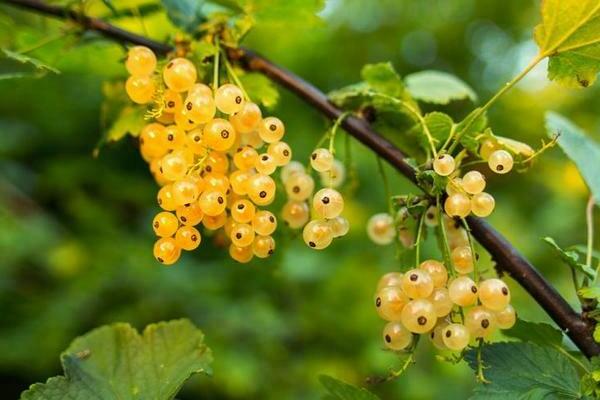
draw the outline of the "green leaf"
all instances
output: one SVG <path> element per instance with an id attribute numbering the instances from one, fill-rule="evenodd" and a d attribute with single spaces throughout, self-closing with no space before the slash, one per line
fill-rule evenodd
<path id="1" fill-rule="evenodd" d="M 405 90 L 404 84 L 399 76 L 390 62 L 384 62 L 386 63 L 368 64 L 363 67 L 361 73 L 362 78 L 369 86 L 373 91 L 397 98 L 401 98 L 404 94 Z"/>
<path id="2" fill-rule="evenodd" d="M 543 0 L 541 7 L 542 22 L 535 29 L 535 39 L 540 49 L 540 55 L 549 57 L 548 74 L 550 79 L 567 86 L 587 87 L 595 81 L 600 68 L 600 2 L 596 0 Z"/>
<path id="3" fill-rule="evenodd" d="M 600 286 L 595 286 L 591 287 L 583 287 L 578 290 L 578 294 L 582 297 L 588 299 L 595 299 L 599 301 L 600 301 Z"/>
<path id="4" fill-rule="evenodd" d="M 600 325 L 598 324 L 597 324 L 594 329 L 593 336 L 594 340 L 598 343 L 600 343 Z"/>
<path id="5" fill-rule="evenodd" d="M 479 142 L 476 138 L 478 135 L 484 133 L 488 123 L 487 116 L 485 112 L 480 115 L 478 115 L 480 108 L 476 108 L 460 122 L 456 125 L 456 131 L 460 133 L 460 143 L 468 150 L 474 154 L 477 154 L 479 147 Z"/>
<path id="6" fill-rule="evenodd" d="M 406 88 L 413 98 L 429 103 L 440 104 L 447 104 L 454 100 L 469 99 L 473 101 L 477 101 L 477 96 L 470 86 L 455 76 L 444 72 L 432 70 L 427 70 L 411 74 L 405 77 Z"/>
<path id="7" fill-rule="evenodd" d="M 327 391 L 326 399 L 337 400 L 380 400 L 377 396 L 365 389 L 356 387 L 326 375 L 321 375 L 319 378 L 320 382 Z"/>
<path id="8" fill-rule="evenodd" d="M 576 271 L 582 273 L 592 280 L 595 279 L 596 271 L 586 265 L 579 262 L 579 255 L 576 251 L 572 250 L 567 251 L 561 248 L 553 239 L 549 237 L 544 237 L 543 241 L 552 247 L 559 255 L 562 261 L 570 267 Z"/>
<path id="9" fill-rule="evenodd" d="M 247 73 L 239 76 L 240 81 L 241 79 L 242 84 L 248 95 L 253 101 L 264 106 L 264 107 L 271 108 L 275 106 L 279 99 L 279 92 L 273 82 L 262 74 L 256 73 Z"/>
<path id="10" fill-rule="evenodd" d="M 512 328 L 502 331 L 503 334 L 509 337 L 519 339 L 524 342 L 530 342 L 542 346 L 561 346 L 563 335 L 561 331 L 549 324 L 526 321 L 518 319 L 516 323 Z"/>
<path id="11" fill-rule="evenodd" d="M 42 400 L 87 399 L 124 400 L 130 399 L 167 400 L 173 399 L 185 381 L 192 375 L 198 373 L 210 374 L 211 351 L 204 343 L 204 334 L 186 319 L 148 325 L 141 335 L 128 324 L 120 323 L 95 329 L 82 337 L 75 339 L 68 349 L 60 356 L 65 375 L 51 378 L 45 383 L 36 383 L 21 395 L 21 400 Z"/>
<path id="12" fill-rule="evenodd" d="M 319 22 L 320 20 L 317 14 L 324 7 L 325 0 L 288 0 L 284 1 L 262 0 L 226 0 L 227 3 L 235 3 L 247 14 L 253 17 L 259 23 L 267 23 L 282 26 L 290 24 L 313 25 Z"/>
<path id="13" fill-rule="evenodd" d="M 35 58 L 16 52 L 6 49 L 2 49 L 3 52 L 8 59 L 15 61 L 21 64 L 25 64 L 33 66 L 37 71 L 43 75 L 48 72 L 51 72 L 56 74 L 60 74 L 59 70 Z"/>
<path id="14" fill-rule="evenodd" d="M 146 123 L 145 118 L 144 120 L 145 109 L 135 106 L 125 106 L 121 111 L 115 120 L 105 134 L 105 141 L 118 141 L 128 134 L 132 136 L 137 137 Z"/>
<path id="15" fill-rule="evenodd" d="M 575 163 L 595 199 L 597 205 L 600 205 L 600 175 L 597 168 L 600 164 L 600 146 L 588 137 L 581 129 L 566 118 L 557 113 L 551 112 L 546 113 L 546 127 L 548 136 L 553 136 L 559 133 L 558 143 L 567 156 Z"/>
<path id="16" fill-rule="evenodd" d="M 161 0 L 169 18 L 176 26 L 190 33 L 195 32 L 199 25 L 205 20 L 205 16 L 202 11 L 202 8 L 204 4 L 204 0 Z"/>
<path id="17" fill-rule="evenodd" d="M 533 344 L 532 343 L 496 343 L 484 346 L 482 353 L 482 359 L 485 367 L 484 374 L 489 383 L 476 385 L 471 400 L 496 400 L 513 399 L 526 400 L 561 399 L 580 399 L 579 384 L 579 378 L 575 368 L 566 356 L 554 349 Z M 472 350 L 467 353 L 465 358 L 473 370 L 477 370 L 476 351 Z"/>
<path id="18" fill-rule="evenodd" d="M 454 122 L 450 116 L 441 112 L 433 112 L 425 115 L 424 120 L 437 148 L 440 143 L 444 143 L 451 133 L 454 126 Z M 430 148 L 428 140 L 425 134 L 421 123 L 416 123 L 409 133 L 417 136 L 421 146 L 425 151 Z"/>

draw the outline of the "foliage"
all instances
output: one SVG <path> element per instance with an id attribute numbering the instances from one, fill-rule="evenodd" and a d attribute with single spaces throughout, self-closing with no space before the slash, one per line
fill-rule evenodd
<path id="1" fill-rule="evenodd" d="M 363 388 L 358 388 L 326 375 L 322 375 L 319 380 L 328 393 L 323 399 L 330 400 L 376 400 L 380 398 Z"/>
<path id="2" fill-rule="evenodd" d="M 447 104 L 454 100 L 469 99 L 473 101 L 477 100 L 477 96 L 473 90 L 465 83 L 453 75 L 439 71 L 423 71 L 407 75 L 405 79 L 407 89 L 411 94 L 413 98 L 431 103 L 440 104 Z"/>

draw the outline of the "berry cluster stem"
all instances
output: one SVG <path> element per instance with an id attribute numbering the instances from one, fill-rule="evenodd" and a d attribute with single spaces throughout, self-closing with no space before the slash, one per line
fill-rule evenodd
<path id="1" fill-rule="evenodd" d="M 219 67 L 220 49 L 220 45 L 219 38 L 217 35 L 215 38 L 215 43 L 214 43 L 216 48 L 214 56 L 213 73 L 213 90 L 216 94 L 216 92 L 219 86 Z"/>

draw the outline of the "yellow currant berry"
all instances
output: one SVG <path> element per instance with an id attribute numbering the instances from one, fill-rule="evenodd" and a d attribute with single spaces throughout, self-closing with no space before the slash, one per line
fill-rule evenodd
<path id="1" fill-rule="evenodd" d="M 263 141 L 267 143 L 271 143 L 279 141 L 283 138 L 285 131 L 282 121 L 275 117 L 268 117 L 263 119 L 259 125 L 258 133 Z"/>
<path id="2" fill-rule="evenodd" d="M 344 201 L 342 195 L 334 189 L 325 188 L 318 191 L 313 198 L 313 207 L 316 213 L 322 218 L 331 219 L 340 215 L 344 207 Z"/>
<path id="3" fill-rule="evenodd" d="M 471 336 L 469 331 L 463 324 L 453 323 L 446 326 L 442 332 L 442 336 L 443 342 L 448 349 L 455 351 L 461 351 L 467 347 L 469 343 Z"/>
<path id="4" fill-rule="evenodd" d="M 196 201 L 200 194 L 199 185 L 197 179 L 190 177 L 185 177 L 182 179 L 174 182 L 171 186 L 171 190 L 175 204 L 178 206 L 182 206 Z"/>
<path id="5" fill-rule="evenodd" d="M 240 247 L 236 246 L 232 243 L 229 247 L 229 253 L 232 259 L 240 263 L 247 263 L 251 261 L 253 257 L 253 251 L 252 246 Z"/>
<path id="6" fill-rule="evenodd" d="M 254 240 L 255 236 L 255 232 L 250 224 L 242 223 L 235 223 L 232 227 L 230 238 L 233 244 L 239 247 L 243 247 L 250 246 Z"/>
<path id="7" fill-rule="evenodd" d="M 254 167 L 258 160 L 258 153 L 253 147 L 249 146 L 243 146 L 238 149 L 234 155 L 233 158 L 234 165 L 240 170 L 245 171 L 250 169 Z"/>
<path id="8" fill-rule="evenodd" d="M 495 315 L 497 324 L 500 329 L 509 329 L 515 325 L 516 321 L 516 313 L 512 305 L 508 304 L 504 309 L 495 312 Z"/>
<path id="9" fill-rule="evenodd" d="M 251 223 L 254 218 L 256 210 L 254 204 L 250 201 L 246 199 L 241 199 L 234 202 L 231 207 L 231 216 L 235 222 L 242 223 Z"/>
<path id="10" fill-rule="evenodd" d="M 440 155 L 434 160 L 433 164 L 433 168 L 436 173 L 441 176 L 447 176 L 454 172 L 456 165 L 454 158 L 448 154 L 444 154 Z"/>
<path id="11" fill-rule="evenodd" d="M 322 148 L 318 148 L 312 152 L 310 160 L 311 165 L 313 169 L 319 172 L 323 172 L 330 171 L 332 168 L 334 159 L 333 155 L 329 150 Z"/>
<path id="12" fill-rule="evenodd" d="M 495 205 L 495 201 L 493 196 L 485 192 L 481 192 L 473 196 L 471 200 L 471 209 L 474 215 L 481 217 L 486 217 L 490 215 L 494 209 Z"/>
<path id="13" fill-rule="evenodd" d="M 445 202 L 444 207 L 446 214 L 452 217 L 458 217 L 463 218 L 469 215 L 471 211 L 471 201 L 467 195 L 461 193 L 457 193 L 452 195 L 448 196 Z"/>
<path id="14" fill-rule="evenodd" d="M 473 338 L 483 338 L 488 336 L 496 329 L 496 319 L 493 312 L 482 306 L 475 306 L 468 311 L 465 316 L 465 325 Z"/>
<path id="15" fill-rule="evenodd" d="M 165 265 L 171 265 L 175 263 L 179 258 L 181 253 L 181 249 L 176 243 L 175 239 L 169 237 L 165 237 L 157 240 L 154 245 L 153 252 L 155 258 L 161 263 Z"/>
<path id="16" fill-rule="evenodd" d="M 396 232 L 393 219 L 388 213 L 384 213 L 372 215 L 367 224 L 367 233 L 369 237 L 375 244 L 382 245 L 386 245 L 392 243 L 396 236 Z"/>
<path id="17" fill-rule="evenodd" d="M 426 298 L 430 296 L 434 288 L 433 280 L 427 271 L 419 269 L 413 269 L 406 272 L 403 276 L 401 286 L 403 291 L 411 298 Z"/>
<path id="18" fill-rule="evenodd" d="M 320 172 L 320 176 L 321 184 L 327 187 L 336 188 L 340 187 L 343 183 L 345 179 L 346 175 L 346 171 L 345 167 L 343 163 L 336 159 L 333 162 L 331 169 L 327 171 Z"/>
<path id="19" fill-rule="evenodd" d="M 200 224 L 204 216 L 204 213 L 201 208 L 198 202 L 193 203 L 184 205 L 177 208 L 176 213 L 178 220 L 184 225 L 190 226 L 194 226 Z"/>
<path id="20" fill-rule="evenodd" d="M 489 156 L 488 161 L 488 165 L 491 170 L 496 173 L 501 174 L 506 174 L 512 169 L 514 162 L 513 158 L 510 153 L 505 150 L 496 150 Z"/>
<path id="21" fill-rule="evenodd" d="M 244 95 L 241 89 L 235 85 L 231 84 L 225 84 L 220 86 L 217 90 L 215 94 L 215 102 L 218 109 L 222 112 L 226 114 L 233 114 L 238 112 L 242 110 L 245 104 Z"/>
<path id="22" fill-rule="evenodd" d="M 191 251 L 195 249 L 200 245 L 201 241 L 201 235 L 199 231 L 195 228 L 191 226 L 181 226 L 177 231 L 175 235 L 175 239 L 177 246 L 184 250 Z"/>
<path id="23" fill-rule="evenodd" d="M 143 128 L 140 134 L 140 142 L 141 148 L 145 154 L 151 158 L 155 158 L 164 156 L 168 149 L 164 145 L 162 141 L 163 135 L 165 128 L 162 124 L 156 123 L 150 123 Z"/>
<path id="24" fill-rule="evenodd" d="M 224 226 L 228 219 L 226 211 L 222 212 L 222 213 L 215 216 L 205 215 L 202 220 L 202 223 L 205 228 L 211 230 L 216 230 Z"/>
<path id="25" fill-rule="evenodd" d="M 226 198 L 225 194 L 220 191 L 212 189 L 208 189 L 203 192 L 200 196 L 198 202 L 202 210 L 206 215 L 211 216 L 216 216 L 224 212 L 226 208 Z"/>
<path id="26" fill-rule="evenodd" d="M 432 293 L 427 299 L 433 304 L 437 317 L 444 317 L 450 313 L 454 305 L 454 304 L 449 295 L 448 289 L 444 287 L 434 289 Z"/>
<path id="27" fill-rule="evenodd" d="M 399 272 L 391 272 L 384 274 L 379 280 L 377 286 L 377 291 L 381 290 L 382 288 L 392 286 L 401 287 L 401 285 L 403 274 Z"/>
<path id="28" fill-rule="evenodd" d="M 132 76 L 127 79 L 125 87 L 126 88 L 126 92 L 132 101 L 138 104 L 146 104 L 152 101 L 155 91 L 155 86 L 154 82 L 151 77 L 143 76 Z"/>
<path id="29" fill-rule="evenodd" d="M 254 166 L 258 173 L 265 175 L 270 175 L 276 170 L 277 166 L 277 162 L 272 156 L 267 153 L 263 153 L 258 156 L 255 162 Z"/>
<path id="30" fill-rule="evenodd" d="M 336 217 L 328 221 L 331 227 L 333 234 L 334 238 L 345 236 L 348 232 L 350 227 L 349 225 L 349 221 L 345 218 L 341 216 Z"/>
<path id="31" fill-rule="evenodd" d="M 390 322 L 384 327 L 383 332 L 383 337 L 384 343 L 387 348 L 391 350 L 398 351 L 402 350 L 408 347 L 412 342 L 412 335 L 410 331 L 403 326 L 401 322 L 393 321 L 395 322 Z"/>
<path id="32" fill-rule="evenodd" d="M 291 160 L 292 154 L 292 150 L 290 146 L 284 142 L 280 141 L 269 144 L 267 152 L 275 161 L 276 165 L 280 167 L 288 164 Z"/>
<path id="33" fill-rule="evenodd" d="M 400 287 L 396 286 L 389 286 L 379 289 L 375 295 L 374 303 L 378 314 L 381 318 L 387 321 L 400 321 L 402 312 L 403 309 L 410 300 Z"/>
<path id="34" fill-rule="evenodd" d="M 154 71 L 156 67 L 157 61 L 156 57 L 152 50 L 144 46 L 134 46 L 128 50 L 128 56 L 126 62 L 126 70 L 133 76 L 150 76 Z"/>
<path id="35" fill-rule="evenodd" d="M 432 259 L 421 262 L 419 268 L 428 272 L 432 279 L 435 288 L 440 288 L 445 287 L 448 279 L 448 273 L 443 263 Z"/>
<path id="36" fill-rule="evenodd" d="M 275 230 L 277 226 L 277 220 L 274 214 L 267 210 L 259 210 L 255 212 L 254 217 L 252 221 L 252 226 L 256 234 L 263 236 L 268 236 L 272 234 Z"/>
<path id="37" fill-rule="evenodd" d="M 152 224 L 155 234 L 160 237 L 169 237 L 173 235 L 176 231 L 179 225 L 177 218 L 172 212 L 162 211 L 155 216 Z"/>
<path id="38" fill-rule="evenodd" d="M 491 310 L 497 312 L 502 310 L 508 306 L 511 298 L 508 286 L 500 279 L 496 278 L 492 278 L 480 282 L 478 290 L 479 300 L 481 301 L 482 305 Z"/>
<path id="39" fill-rule="evenodd" d="M 283 208 L 281 216 L 284 221 L 290 228 L 294 229 L 298 229 L 302 227 L 307 223 L 310 218 L 310 211 L 307 203 L 303 201 L 287 201 Z"/>
<path id="40" fill-rule="evenodd" d="M 256 174 L 250 178 L 247 186 L 248 196 L 256 205 L 263 206 L 270 204 L 274 199 L 275 195 L 276 187 L 274 180 L 269 176 L 260 174 Z"/>
<path id="41" fill-rule="evenodd" d="M 456 271 L 461 274 L 466 274 L 472 272 L 474 267 L 474 262 L 473 257 L 470 246 L 467 245 L 454 248 L 451 253 L 451 257 L 453 265 Z"/>
<path id="42" fill-rule="evenodd" d="M 266 258 L 273 254 L 275 249 L 275 240 L 270 236 L 266 236 L 256 235 L 256 236 L 252 245 L 253 252 L 256 257 L 262 258 Z"/>
<path id="43" fill-rule="evenodd" d="M 477 171 L 473 170 L 468 172 L 462 177 L 461 186 L 464 191 L 470 194 L 476 194 L 481 193 L 484 189 L 486 185 L 485 176 Z"/>
<path id="44" fill-rule="evenodd" d="M 229 150 L 235 142 L 236 138 L 236 133 L 234 130 L 232 125 L 226 120 L 220 118 L 216 118 L 205 125 L 203 132 L 203 140 L 208 147 L 218 151 L 222 151 L 223 152 Z"/>
<path id="45" fill-rule="evenodd" d="M 466 276 L 461 276 L 451 281 L 448 287 L 450 297 L 452 302 L 462 307 L 473 305 L 477 300 L 477 294 L 478 290 L 476 285 L 473 280 Z"/>
<path id="46" fill-rule="evenodd" d="M 425 299 L 416 299 L 407 303 L 403 309 L 401 315 L 401 322 L 411 332 L 420 334 L 428 332 L 434 328 L 437 321 L 437 318 L 433 304 L 429 301 Z"/>
<path id="47" fill-rule="evenodd" d="M 310 247 L 314 249 L 319 250 L 323 249 L 329 246 L 333 239 L 333 233 L 331 227 L 326 220 L 320 219 L 318 220 L 314 220 L 305 225 L 303 232 L 303 238 L 305 243 Z"/>
<path id="48" fill-rule="evenodd" d="M 290 161 L 290 163 L 289 163 L 282 168 L 280 176 L 281 180 L 285 185 L 287 181 L 288 181 L 291 176 L 297 173 L 305 173 L 305 169 L 301 162 L 295 161 Z"/>
<path id="49" fill-rule="evenodd" d="M 173 211 L 178 207 L 174 199 L 171 185 L 164 185 L 158 192 L 157 197 L 157 201 L 159 205 L 163 210 L 169 211 Z"/>
<path id="50" fill-rule="evenodd" d="M 313 194 L 314 188 L 314 182 L 313 178 L 309 175 L 305 173 L 297 173 L 290 176 L 285 183 L 285 187 L 287 195 L 289 200 L 302 201 L 306 200 Z"/>
<path id="51" fill-rule="evenodd" d="M 261 120 L 262 116 L 260 108 L 255 103 L 249 102 L 245 102 L 241 110 L 230 116 L 229 120 L 232 124 L 237 132 L 243 134 L 249 133 L 257 128 L 258 124 Z"/>
<path id="52" fill-rule="evenodd" d="M 189 90 L 193 86 L 196 81 L 197 75 L 196 69 L 191 61 L 184 58 L 175 58 L 166 65 L 163 70 L 163 79 L 168 88 L 176 92 L 184 92 Z"/>

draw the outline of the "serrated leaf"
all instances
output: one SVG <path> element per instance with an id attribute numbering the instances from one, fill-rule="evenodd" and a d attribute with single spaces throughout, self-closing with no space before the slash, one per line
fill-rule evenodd
<path id="1" fill-rule="evenodd" d="M 386 63 L 368 64 L 363 67 L 361 73 L 361 77 L 369 86 L 372 90 L 395 98 L 401 98 L 405 91 L 404 84 L 399 76 L 390 62 L 384 62 Z"/>
<path id="2" fill-rule="evenodd" d="M 324 398 L 326 399 L 339 400 L 379 400 L 379 397 L 365 389 L 356 387 L 326 375 L 320 375 L 319 380 L 328 393 Z"/>
<path id="3" fill-rule="evenodd" d="M 105 139 L 107 142 L 112 141 L 118 141 L 128 134 L 132 136 L 137 137 L 146 123 L 144 118 L 145 110 L 144 108 L 133 106 L 125 106 L 119 114 L 105 134 Z"/>
<path id="4" fill-rule="evenodd" d="M 561 345 L 563 336 L 561 331 L 549 324 L 526 321 L 518 319 L 516 323 L 511 329 L 501 331 L 503 334 L 509 337 L 519 339 L 524 342 L 530 342 L 542 346 L 548 346 L 552 347 Z"/>
<path id="5" fill-rule="evenodd" d="M 558 254 L 563 262 L 576 271 L 582 273 L 592 280 L 595 279 L 596 271 L 586 265 L 579 262 L 579 255 L 576 251 L 572 250 L 565 250 L 560 247 L 551 237 L 546 237 L 542 240 L 552 247 Z"/>
<path id="6" fill-rule="evenodd" d="M 575 368 L 566 356 L 554 349 L 529 343 L 494 343 L 483 347 L 482 358 L 485 367 L 484 371 L 485 377 L 490 383 L 477 385 L 471 397 L 472 400 L 502 400 L 507 399 L 530 400 L 559 399 L 580 399 L 579 384 L 579 378 Z M 476 350 L 470 350 L 465 357 L 472 369 L 477 370 Z"/>
<path id="7" fill-rule="evenodd" d="M 465 148 L 474 154 L 477 154 L 479 147 L 479 141 L 475 138 L 484 132 L 487 126 L 487 116 L 485 112 L 479 115 L 479 108 L 476 108 L 460 122 L 456 125 L 456 130 L 460 135 L 460 142 L 463 146 Z"/>
<path id="8" fill-rule="evenodd" d="M 473 101 L 477 101 L 477 96 L 471 87 L 454 75 L 439 71 L 431 70 L 427 70 L 411 74 L 405 77 L 406 88 L 413 98 L 426 102 L 436 104 L 447 104 L 454 100 L 469 99 Z"/>
<path id="9" fill-rule="evenodd" d="M 141 336 L 130 324 L 120 323 L 95 329 L 89 333 L 75 340 L 61 356 L 61 361 L 66 375 L 52 378 L 45 383 L 34 384 L 20 396 L 22 400 L 37 400 L 92 399 L 117 400 L 139 399 L 156 400 L 170 400 L 176 395 L 185 381 L 192 375 L 198 373 L 210 374 L 211 351 L 204 343 L 204 334 L 186 319 L 148 325 Z"/>
<path id="10" fill-rule="evenodd" d="M 587 87 L 595 81 L 600 68 L 600 2 L 596 0 L 543 0 L 541 6 L 542 22 L 535 29 L 535 39 L 540 49 L 540 55 L 549 57 L 548 74 L 550 79 L 569 86 Z"/>
<path id="11" fill-rule="evenodd" d="M 432 137 L 436 148 L 440 143 L 444 143 L 451 133 L 454 127 L 454 122 L 450 116 L 441 112 L 431 112 L 433 113 L 426 114 L 424 118 L 425 123 Z M 417 123 L 408 133 L 411 134 L 416 135 L 422 148 L 427 151 L 430 147 L 428 139 L 423 130 L 423 127 L 421 123 Z"/>
<path id="12" fill-rule="evenodd" d="M 597 168 L 600 164 L 600 145 L 592 140 L 577 126 L 569 120 L 558 113 L 548 112 L 546 115 L 546 128 L 549 138 L 559 133 L 558 144 L 564 152 L 576 165 L 578 169 L 588 186 L 595 200 L 597 205 L 600 205 L 600 175 Z"/>
<path id="13" fill-rule="evenodd" d="M 34 67 L 39 71 L 44 73 L 47 72 L 51 72 L 56 74 L 60 74 L 59 70 L 47 64 L 42 61 L 32 57 L 26 55 L 6 49 L 1 49 L 7 58 L 18 62 L 22 64 L 26 64 L 30 65 Z"/>
<path id="14" fill-rule="evenodd" d="M 271 108 L 275 106 L 279 99 L 279 92 L 273 82 L 262 74 L 256 73 L 247 73 L 239 76 L 243 86 L 249 96 L 253 101 L 266 107 Z"/>
<path id="15" fill-rule="evenodd" d="M 599 301 L 600 301 L 600 286 L 595 286 L 591 287 L 584 287 L 579 289 L 578 294 L 582 297 L 588 299 L 595 299 Z"/>
<path id="16" fill-rule="evenodd" d="M 202 11 L 202 8 L 205 2 L 204 0 L 161 0 L 163 5 L 167 11 L 167 15 L 172 22 L 178 27 L 192 34 L 206 18 Z"/>

